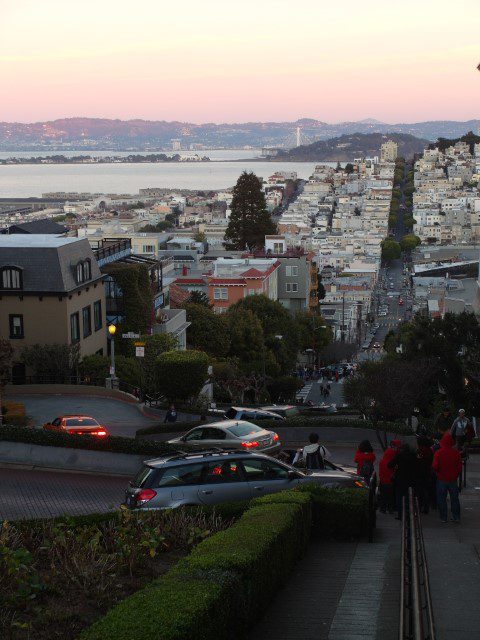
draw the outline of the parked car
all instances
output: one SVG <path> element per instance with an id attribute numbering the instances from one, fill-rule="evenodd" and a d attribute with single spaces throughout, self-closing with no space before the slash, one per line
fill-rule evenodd
<path id="1" fill-rule="evenodd" d="M 109 436 L 107 429 L 96 420 L 90 416 L 76 415 L 65 415 L 55 418 L 52 422 L 48 422 L 43 425 L 43 429 L 47 431 L 61 432 L 76 435 L 88 435 L 103 438 Z"/>
<path id="2" fill-rule="evenodd" d="M 285 420 L 279 413 L 261 408 L 254 408 L 232 407 L 226 411 L 224 415 L 225 418 L 231 420 Z"/>
<path id="3" fill-rule="evenodd" d="M 373 348 L 375 349 L 379 349 L 381 348 L 381 344 L 378 342 L 374 342 L 373 344 Z"/>
<path id="4" fill-rule="evenodd" d="M 281 445 L 278 434 L 272 431 L 267 430 L 247 421 L 235 420 L 226 420 L 195 427 L 182 436 L 168 441 L 168 444 L 175 445 L 182 449 L 199 450 L 213 448 L 247 450 L 255 449 L 270 454 L 274 454 L 280 451 Z"/>
<path id="5" fill-rule="evenodd" d="M 380 311 L 378 314 L 379 317 L 382 317 L 387 316 L 387 312 L 385 311 Z"/>
<path id="6" fill-rule="evenodd" d="M 274 413 L 279 415 L 283 418 L 291 418 L 300 415 L 300 411 L 297 406 L 289 405 L 271 405 L 269 406 L 261 407 L 261 409 L 270 413 Z"/>
<path id="7" fill-rule="evenodd" d="M 190 454 L 176 454 L 146 461 L 135 477 L 131 480 L 125 493 L 125 501 L 121 507 L 133 510 L 140 509 L 163 509 L 191 505 L 212 505 L 224 502 L 244 500 L 293 488 L 304 483 L 314 483 L 333 488 L 347 487 L 365 491 L 368 487 L 364 480 L 352 472 L 345 471 L 340 467 L 327 462 L 325 470 L 303 471 L 265 455 L 237 452 L 204 451 Z"/>

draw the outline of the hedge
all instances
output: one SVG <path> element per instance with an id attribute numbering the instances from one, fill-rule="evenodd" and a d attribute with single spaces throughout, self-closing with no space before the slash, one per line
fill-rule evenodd
<path id="1" fill-rule="evenodd" d="M 324 427 L 340 428 L 347 427 L 363 429 L 375 429 L 401 435 L 412 435 L 412 429 L 404 424 L 391 422 L 378 422 L 375 428 L 372 422 L 366 420 L 337 417 L 315 416 L 300 415 L 300 416 L 281 421 L 273 420 L 250 421 L 266 429 L 275 431 L 285 428 L 307 428 L 312 429 Z M 167 433 L 184 433 L 197 426 L 207 424 L 207 420 L 202 421 L 197 421 L 177 423 L 163 423 L 144 428 L 137 430 L 136 437 Z"/>
<path id="2" fill-rule="evenodd" d="M 26 417 L 25 407 L 23 403 L 17 403 L 8 401 L 4 401 L 1 406 L 0 409 L 3 415 L 3 421 L 7 422 L 8 419 L 9 424 L 20 427 L 25 427 L 27 424 L 27 415 Z"/>
<path id="3" fill-rule="evenodd" d="M 297 487 L 298 492 L 307 493 L 313 501 L 313 520 L 312 531 L 315 536 L 323 538 L 330 538 L 348 540 L 366 537 L 369 531 L 369 493 L 365 490 L 344 488 L 332 489 L 313 484 L 307 484 Z"/>
<path id="4" fill-rule="evenodd" d="M 121 602 L 80 635 L 80 640 L 208 640 L 213 637 L 220 640 L 241 637 L 262 613 L 278 589 L 286 580 L 294 564 L 305 551 L 311 524 L 311 500 L 296 492 L 284 492 L 281 499 L 270 496 L 254 502 L 235 524 L 203 541 L 185 558 L 164 576 Z"/>
<path id="5" fill-rule="evenodd" d="M 0 428 L 0 441 L 20 442 L 45 446 L 52 446 L 120 453 L 157 456 L 172 450 L 170 446 L 165 443 L 114 436 L 110 436 L 102 439 L 88 436 L 72 435 L 64 433 L 46 431 L 42 429 L 19 427 L 5 425 Z"/>

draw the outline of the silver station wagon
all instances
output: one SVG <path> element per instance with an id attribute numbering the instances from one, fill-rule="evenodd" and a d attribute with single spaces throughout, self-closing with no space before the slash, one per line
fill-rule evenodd
<path id="1" fill-rule="evenodd" d="M 143 467 L 129 484 L 122 507 L 130 509 L 157 509 L 174 508 L 187 505 L 212 505 L 224 502 L 244 500 L 293 488 L 300 484 L 313 482 L 332 488 L 348 487 L 366 491 L 368 487 L 362 478 L 326 461 L 324 470 L 302 471 L 263 454 L 235 451 L 220 451 L 216 450 L 189 454 L 180 453 L 146 461 Z"/>

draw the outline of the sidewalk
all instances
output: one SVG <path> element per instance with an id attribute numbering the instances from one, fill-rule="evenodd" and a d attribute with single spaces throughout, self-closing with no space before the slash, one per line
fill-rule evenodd
<path id="1" fill-rule="evenodd" d="M 397 640 L 399 602 L 398 597 L 400 554 L 400 524 L 391 517 L 379 515 L 377 541 L 373 543 L 347 543 L 323 541 L 313 541 L 310 545 L 306 556 L 297 566 L 288 583 L 266 611 L 265 616 L 251 632 L 248 640 Z"/>

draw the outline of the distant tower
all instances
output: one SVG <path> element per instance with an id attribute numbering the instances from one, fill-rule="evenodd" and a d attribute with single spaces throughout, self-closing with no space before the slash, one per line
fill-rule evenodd
<path id="1" fill-rule="evenodd" d="M 179 139 L 173 139 L 171 140 L 172 146 L 172 150 L 177 151 L 181 150 L 181 140 Z"/>
<path id="2" fill-rule="evenodd" d="M 301 146 L 301 130 L 300 126 L 297 126 L 296 131 L 296 145 L 297 147 Z"/>

